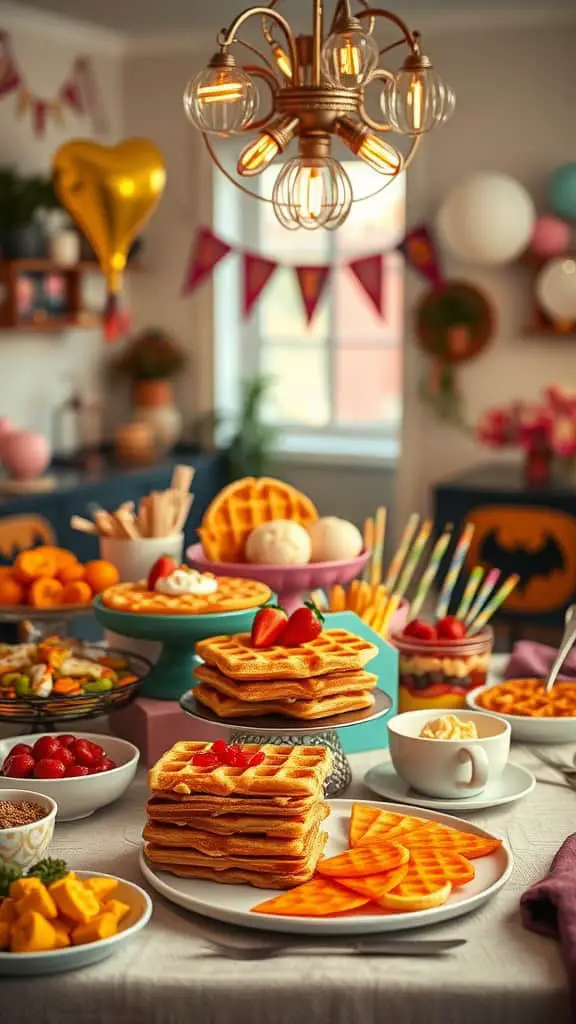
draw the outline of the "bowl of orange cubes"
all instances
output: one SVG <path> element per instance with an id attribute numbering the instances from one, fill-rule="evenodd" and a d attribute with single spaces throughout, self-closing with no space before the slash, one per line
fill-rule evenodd
<path id="1" fill-rule="evenodd" d="M 67 612 L 79 612 L 90 607 L 93 597 L 107 588 L 119 582 L 119 572 L 114 564 L 106 560 L 96 559 L 83 563 L 69 550 L 55 546 L 43 545 L 20 552 L 11 565 L 0 567 L 0 615 L 15 613 L 21 615 L 25 609 L 27 615 Z"/>

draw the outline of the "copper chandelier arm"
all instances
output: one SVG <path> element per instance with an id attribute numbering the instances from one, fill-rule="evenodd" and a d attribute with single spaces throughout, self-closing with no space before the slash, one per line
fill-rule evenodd
<path id="1" fill-rule="evenodd" d="M 264 52 L 254 45 L 240 38 L 236 38 L 236 44 L 244 47 L 260 58 L 274 76 L 274 80 L 277 82 L 279 81 L 276 75 L 276 69 Z"/>
<path id="2" fill-rule="evenodd" d="M 373 34 L 375 26 L 375 18 L 371 17 L 368 27 L 368 32 L 371 36 Z M 367 11 L 369 9 L 370 5 L 367 0 L 357 0 Z M 358 15 L 355 16 L 358 17 Z"/>
<path id="3" fill-rule="evenodd" d="M 256 16 L 263 16 L 271 18 L 279 25 L 286 39 L 295 82 L 299 74 L 299 67 L 296 43 L 290 24 L 280 13 L 271 8 L 263 6 L 257 6 L 245 10 L 239 14 L 229 27 L 220 33 L 218 41 L 224 51 L 235 43 L 239 28 L 250 18 Z"/>
<path id="4" fill-rule="evenodd" d="M 380 133 L 385 133 L 391 131 L 392 127 L 389 123 L 376 121 L 368 114 L 365 107 L 364 99 L 365 89 L 376 80 L 380 79 L 382 80 L 393 81 L 395 77 L 393 73 L 385 69 L 376 69 L 372 74 L 365 85 L 359 110 L 360 116 L 367 126 L 373 131 Z"/>
<path id="5" fill-rule="evenodd" d="M 275 101 L 279 87 L 279 83 L 275 75 L 266 68 L 255 65 L 244 65 L 243 70 L 254 77 L 259 78 L 267 84 L 270 89 L 272 96 L 272 106 L 266 116 L 248 124 L 242 131 L 246 133 L 259 131 L 265 128 L 273 118 L 275 113 Z"/>
<path id="6" fill-rule="evenodd" d="M 267 203 L 272 204 L 272 199 L 261 195 L 256 192 L 252 191 L 245 186 L 230 173 L 225 167 L 216 153 L 209 136 L 203 132 L 201 134 L 205 145 L 210 157 L 215 165 L 228 181 L 247 196 L 254 198 Z"/>
<path id="7" fill-rule="evenodd" d="M 262 30 L 267 43 L 271 46 L 273 46 L 275 42 L 269 27 L 268 23 L 268 19 L 267 15 L 263 15 L 261 20 L 262 22 Z M 271 0 L 270 4 L 268 9 L 270 10 L 276 7 L 280 0 Z"/>
<path id="8" fill-rule="evenodd" d="M 382 48 L 379 52 L 380 57 L 394 49 L 398 47 L 406 44 L 406 39 L 402 38 Z"/>
<path id="9" fill-rule="evenodd" d="M 359 20 L 381 17 L 390 21 L 398 27 L 403 34 L 406 42 L 415 56 L 419 54 L 418 38 L 417 33 L 411 32 L 405 22 L 398 16 L 392 12 L 382 8 L 376 8 L 368 7 L 356 15 Z"/>

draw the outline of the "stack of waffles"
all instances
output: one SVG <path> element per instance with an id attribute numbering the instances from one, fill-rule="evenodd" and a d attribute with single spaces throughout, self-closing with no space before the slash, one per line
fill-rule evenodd
<path id="1" fill-rule="evenodd" d="M 194 689 L 195 698 L 222 719 L 250 718 L 273 714 L 296 720 L 313 721 L 369 708 L 374 704 L 373 691 L 377 684 L 377 676 L 364 670 L 364 666 L 379 652 L 375 645 L 344 629 L 334 628 L 325 630 L 313 640 L 292 648 L 278 645 L 263 649 L 253 648 L 249 633 L 209 638 L 197 643 L 196 653 L 204 662 L 194 671 L 199 682 Z"/>
<path id="2" fill-rule="evenodd" d="M 186 878 L 197 878 L 223 883 L 246 884 L 265 889 L 286 889 L 305 882 L 313 876 L 327 838 L 321 826 L 330 811 L 323 799 L 323 784 L 331 768 L 331 755 L 324 747 L 259 745 L 227 748 L 223 740 L 213 745 L 201 742 L 179 742 L 161 758 L 148 774 L 152 795 L 147 804 L 148 821 L 143 832 L 146 856 L 152 867 Z"/>
<path id="3" fill-rule="evenodd" d="M 287 483 L 271 478 L 255 478 L 247 477 L 228 485 L 218 494 L 207 508 L 198 531 L 205 556 L 211 560 L 226 563 L 240 563 L 245 561 L 244 550 L 249 535 L 258 525 L 275 520 L 290 520 L 305 527 L 318 520 L 318 512 L 309 498 Z"/>

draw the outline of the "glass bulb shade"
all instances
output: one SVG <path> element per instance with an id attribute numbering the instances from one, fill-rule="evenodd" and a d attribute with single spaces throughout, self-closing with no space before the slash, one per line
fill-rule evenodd
<path id="1" fill-rule="evenodd" d="M 403 163 L 401 154 L 391 145 L 372 134 L 367 134 L 361 145 L 356 151 L 357 155 L 379 173 L 392 178 L 397 176 L 402 169 Z"/>
<path id="2" fill-rule="evenodd" d="M 250 177 L 258 175 L 268 167 L 280 152 L 280 147 L 274 138 L 267 133 L 263 133 L 245 148 L 240 155 L 237 166 L 237 171 L 241 176 Z"/>
<path id="3" fill-rule="evenodd" d="M 322 52 L 322 60 L 324 73 L 330 82 L 337 87 L 353 89 L 365 84 L 367 80 L 378 64 L 379 54 L 378 46 L 372 36 L 359 29 L 333 33 L 325 42 Z"/>
<path id="4" fill-rule="evenodd" d="M 208 134 L 229 135 L 241 132 L 253 118 L 258 106 L 258 92 L 252 78 L 239 67 L 207 67 L 188 83 L 184 92 L 183 101 L 187 116 L 198 129 Z"/>
<path id="5" fill-rule="evenodd" d="M 404 134 L 415 136 L 423 134 L 449 119 L 455 108 L 455 95 L 452 89 L 446 85 L 434 68 L 419 69 L 402 69 L 395 74 L 394 78 L 386 83 L 381 98 L 382 109 L 392 128 Z"/>
<path id="6" fill-rule="evenodd" d="M 301 228 L 308 230 L 323 228 L 333 230 L 343 224 L 349 214 L 353 198 L 351 183 L 344 169 L 338 161 L 331 157 L 305 157 L 300 155 L 286 162 L 280 171 L 274 187 L 272 199 L 277 218 L 284 227 L 290 230 Z"/>
<path id="7" fill-rule="evenodd" d="M 276 65 L 283 75 L 290 80 L 292 79 L 292 68 L 290 60 L 287 54 L 279 44 L 274 44 L 272 50 L 272 54 Z"/>

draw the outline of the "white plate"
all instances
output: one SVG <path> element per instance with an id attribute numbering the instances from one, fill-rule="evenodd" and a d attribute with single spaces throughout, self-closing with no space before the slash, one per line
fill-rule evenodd
<path id="1" fill-rule="evenodd" d="M 73 970 L 99 962 L 121 951 L 125 944 L 148 923 L 152 912 L 152 901 L 146 892 L 138 886 L 125 880 L 96 871 L 76 871 L 77 876 L 81 879 L 92 877 L 114 877 L 118 883 L 118 887 L 112 895 L 130 906 L 130 912 L 120 924 L 118 933 L 110 938 L 87 944 L 49 951 L 30 953 L 18 953 L 0 952 L 0 976 L 6 977 L 48 975 Z"/>
<path id="2" fill-rule="evenodd" d="M 397 775 L 391 762 L 386 762 L 369 770 L 364 777 L 364 782 L 373 792 L 382 797 L 410 805 L 414 805 L 438 810 L 472 812 L 513 802 L 529 794 L 534 789 L 536 781 L 532 773 L 526 769 L 509 762 L 500 778 L 487 786 L 483 792 L 475 796 L 452 799 L 433 798 L 419 793 Z"/>
<path id="3" fill-rule="evenodd" d="M 490 687 L 478 687 L 466 694 L 466 702 L 470 708 L 498 717 L 510 724 L 512 740 L 519 742 L 538 743 L 549 745 L 576 742 L 576 717 L 570 718 L 563 717 L 549 718 L 544 718 L 505 714 L 500 712 L 492 712 L 478 704 L 476 700 L 479 694 Z"/>
<path id="4" fill-rule="evenodd" d="M 420 912 L 389 915 L 361 914 L 335 919 L 321 919 L 263 915 L 251 913 L 253 907 L 277 895 L 278 891 L 260 890 L 244 885 L 230 885 L 193 879 L 182 879 L 164 872 L 156 872 L 146 861 L 142 850 L 140 856 L 140 867 L 145 878 L 156 891 L 179 906 L 204 916 L 231 924 L 262 930 L 310 935 L 343 935 L 388 932 L 417 928 L 463 915 L 475 909 L 496 893 L 510 877 L 513 861 L 510 849 L 505 844 L 491 855 L 475 860 L 476 875 L 473 881 L 453 892 L 445 905 Z M 349 823 L 352 804 L 360 801 L 336 800 L 330 802 L 331 812 L 324 825 L 330 836 L 324 853 L 330 857 L 348 848 Z M 469 822 L 433 811 L 418 809 L 413 814 L 424 819 L 436 821 L 472 834 L 487 836 L 491 834 Z M 406 814 L 404 805 L 362 801 L 366 806 Z"/>

